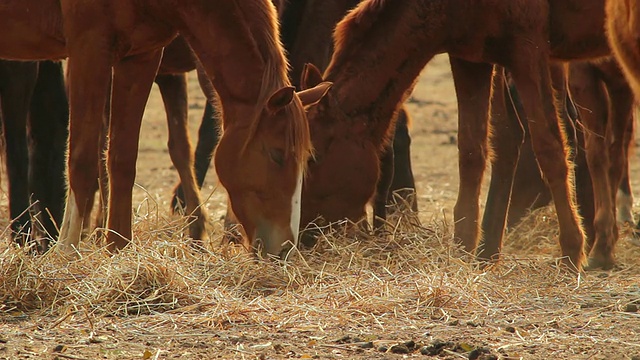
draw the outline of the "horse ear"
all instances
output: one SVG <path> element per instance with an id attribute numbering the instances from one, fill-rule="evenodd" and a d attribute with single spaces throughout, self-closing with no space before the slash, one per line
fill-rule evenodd
<path id="1" fill-rule="evenodd" d="M 306 63 L 303 68 L 301 76 L 301 80 L 300 82 L 302 90 L 306 90 L 314 87 L 318 85 L 324 81 L 323 77 L 319 69 L 314 65 L 310 63 Z"/>
<path id="2" fill-rule="evenodd" d="M 302 102 L 303 106 L 307 106 L 314 105 L 320 101 L 327 93 L 334 83 L 331 82 L 321 82 L 313 88 L 304 90 L 297 93 L 298 96 Z"/>
<path id="3" fill-rule="evenodd" d="M 277 112 L 289 104 L 293 100 L 293 96 L 295 92 L 295 87 L 290 86 L 286 86 L 278 90 L 273 94 L 272 94 L 267 103 L 268 109 L 272 112 Z"/>

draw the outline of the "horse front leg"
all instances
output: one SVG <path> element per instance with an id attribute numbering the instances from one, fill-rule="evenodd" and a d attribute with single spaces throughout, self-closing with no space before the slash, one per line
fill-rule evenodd
<path id="1" fill-rule="evenodd" d="M 136 164 L 141 121 L 146 103 L 161 59 L 162 49 L 151 52 L 126 58 L 117 63 L 114 68 L 111 115 L 109 130 L 109 148 L 107 156 L 109 187 L 107 223 L 108 228 L 107 243 L 109 251 L 120 249 L 127 245 L 132 236 L 132 191 L 134 184 L 136 172 Z"/>
<path id="2" fill-rule="evenodd" d="M 458 102 L 459 113 L 458 130 L 459 172 L 459 188 L 457 201 L 454 208 L 455 234 L 455 239 L 463 244 L 467 252 L 474 254 L 480 237 L 479 230 L 479 199 L 482 181 L 488 155 L 488 113 L 493 66 L 485 63 L 473 63 L 450 56 L 450 60 Z"/>
<path id="3" fill-rule="evenodd" d="M 213 88 L 205 73 L 200 69 L 198 69 L 198 77 L 202 91 L 207 96 L 207 100 L 204 112 L 198 133 L 198 140 L 196 145 L 194 163 L 196 181 L 199 188 L 202 188 L 213 157 L 213 152 L 219 141 L 219 130 L 218 125 L 220 122 L 220 113 L 213 104 L 217 102 L 215 97 Z M 174 193 L 171 203 L 171 208 L 174 212 L 178 211 L 180 212 L 184 211 L 186 202 L 183 188 L 180 182 L 174 189 Z"/>
<path id="4" fill-rule="evenodd" d="M 383 235 L 387 217 L 387 198 L 389 197 L 390 187 L 393 180 L 394 170 L 394 148 L 392 143 L 386 144 L 380 159 L 380 174 L 376 186 L 376 192 L 374 196 L 374 202 L 373 207 L 374 213 L 373 222 L 374 232 L 378 235 Z"/>
<path id="5" fill-rule="evenodd" d="M 34 198 L 38 201 L 37 208 L 39 222 L 45 234 L 41 244 L 43 250 L 48 249 L 50 239 L 58 239 L 58 226 L 62 221 L 66 191 L 65 172 L 65 163 L 68 137 L 69 115 L 69 103 L 65 86 L 63 66 L 61 62 L 43 61 L 39 63 L 38 78 L 31 102 L 29 122 L 31 147 L 29 182 Z"/>
<path id="6" fill-rule="evenodd" d="M 160 89 L 166 110 L 169 133 L 168 147 L 172 161 L 180 176 L 180 185 L 184 193 L 186 205 L 186 215 L 196 217 L 189 225 L 190 236 L 195 240 L 200 242 L 207 239 L 206 226 L 207 216 L 202 204 L 198 185 L 197 185 L 193 169 L 194 162 L 188 130 L 188 104 L 186 74 L 174 74 L 158 75 L 155 80 Z"/>
<path id="7" fill-rule="evenodd" d="M 412 212 L 417 212 L 418 208 L 416 190 L 414 176 L 412 171 L 410 150 L 411 144 L 411 139 L 408 128 L 410 119 L 405 107 L 403 106 L 400 110 L 396 124 L 395 134 L 393 138 L 394 159 L 393 178 L 387 199 L 387 204 L 392 205 L 398 200 L 404 202 Z M 396 199 L 396 195 L 400 198 Z"/>
<path id="8" fill-rule="evenodd" d="M 101 150 L 100 145 L 100 139 L 104 118 L 104 111 L 110 91 L 111 67 L 109 58 L 98 44 L 92 39 L 74 39 L 69 42 L 68 78 L 70 109 L 70 125 L 68 165 L 68 174 L 69 186 L 58 246 L 64 253 L 70 253 L 76 250 L 82 233 L 84 219 L 91 208 L 98 178 L 98 169 Z"/>
<path id="9" fill-rule="evenodd" d="M 549 70 L 549 61 L 541 50 L 533 53 L 529 47 L 516 52 L 515 60 L 509 69 L 521 96 L 531 135 L 532 145 L 539 165 L 551 191 L 556 209 L 560 227 L 560 243 L 563 255 L 567 257 L 567 262 L 578 270 L 582 268 L 584 260 L 584 234 L 577 211 L 573 183 L 569 172 L 571 168 L 567 155 L 567 145 L 565 135 L 561 130 L 553 98 L 553 92 Z"/>

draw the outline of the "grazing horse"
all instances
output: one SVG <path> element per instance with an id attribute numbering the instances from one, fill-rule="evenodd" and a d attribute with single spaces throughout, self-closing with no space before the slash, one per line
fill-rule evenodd
<path id="1" fill-rule="evenodd" d="M 134 180 L 140 125 L 143 110 L 165 46 L 179 33 L 186 38 L 218 92 L 222 106 L 224 134 L 215 154 L 217 175 L 229 195 L 233 211 L 243 226 L 246 246 L 251 249 L 261 239 L 264 253 L 280 255 L 283 245 L 296 239 L 298 230 L 301 181 L 311 146 L 303 105 L 316 102 L 328 88 L 328 84 L 297 95 L 286 77 L 287 63 L 280 44 L 274 6 L 267 0 L 239 1 L 229 0 L 212 3 L 204 0 L 124 1 L 103 0 L 87 2 L 67 0 L 11 0 L 0 7 L 0 15 L 4 20 L 0 27 L 5 35 L 0 42 L 0 57 L 14 59 L 57 59 L 68 57 L 70 109 L 69 189 L 59 244 L 66 252 L 77 246 L 80 239 L 83 218 L 88 208 L 98 174 L 100 147 L 99 139 L 108 95 L 112 92 L 109 128 L 108 166 L 109 188 L 107 224 L 107 243 L 110 251 L 124 247 L 131 238 L 131 194 Z M 207 233 L 191 234 L 195 239 L 204 239 Z M 216 42 L 209 46 L 213 34 Z"/>
<path id="2" fill-rule="evenodd" d="M 31 213 L 35 215 L 36 223 L 42 238 L 38 243 L 39 251 L 45 251 L 48 247 L 50 239 L 56 239 L 58 235 L 57 225 L 62 220 L 65 189 L 64 169 L 68 128 L 68 102 L 64 82 L 62 64 L 58 62 L 24 62 L 0 61 L 0 92 L 2 129 L 4 141 L 4 158 L 6 158 L 12 237 L 19 245 L 24 246 L 29 238 L 34 239 Z"/>
<path id="3" fill-rule="evenodd" d="M 521 96 L 537 160 L 551 190 L 559 219 L 562 254 L 576 268 L 581 269 L 584 261 L 584 234 L 576 209 L 564 134 L 558 120 L 552 92 L 549 64 L 552 59 L 567 60 L 605 55 L 609 52 L 604 33 L 596 26 L 603 23 L 602 9 L 594 1 L 523 1 L 471 0 L 405 1 L 371 0 L 362 3 L 337 25 L 335 37 L 335 53 L 324 75 L 308 75 L 307 88 L 322 80 L 332 81 L 334 86 L 318 105 L 311 108 L 308 113 L 316 156 L 309 166 L 309 175 L 303 191 L 303 222 L 308 222 L 321 215 L 331 222 L 345 218 L 357 221 L 365 217 L 365 206 L 373 196 L 379 172 L 379 153 L 388 139 L 393 117 L 424 65 L 437 53 L 449 52 L 459 107 L 459 130 L 458 134 L 460 185 L 455 211 L 455 236 L 469 252 L 475 252 L 480 237 L 478 201 L 483 174 L 488 156 L 488 114 L 493 64 L 503 65 L 510 73 Z M 490 204 L 497 216 L 485 236 L 492 247 L 485 246 L 483 257 L 490 258 L 499 253 L 511 189 L 511 181 L 503 184 L 501 200 Z M 492 171 L 493 176 L 500 175 L 512 180 L 516 162 L 508 158 L 518 155 L 522 137 L 522 128 L 514 126 L 509 129 L 516 135 L 496 152 L 499 171 Z M 590 257 L 598 264 L 607 263 L 610 254 L 595 245 Z M 336 182 L 335 173 L 342 175 Z"/>

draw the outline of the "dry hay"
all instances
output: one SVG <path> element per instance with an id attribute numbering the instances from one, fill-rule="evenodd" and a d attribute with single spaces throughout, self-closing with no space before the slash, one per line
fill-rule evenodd
<path id="1" fill-rule="evenodd" d="M 370 358 L 383 355 L 379 350 L 398 349 L 389 346 L 409 339 L 428 346 L 439 338 L 457 344 L 440 352 L 439 358 L 466 358 L 474 347 L 485 347 L 502 358 L 581 358 L 611 354 L 640 354 L 640 313 L 628 311 L 640 298 L 637 247 L 622 239 L 617 255 L 624 266 L 611 273 L 572 274 L 556 266 L 555 217 L 549 209 L 538 210 L 509 234 L 503 261 L 482 271 L 451 244 L 451 225 L 441 219 L 427 219 L 422 226 L 414 215 L 401 214 L 389 218 L 394 232 L 385 238 L 327 228 L 313 250 L 293 250 L 286 263 L 256 259 L 235 248 L 222 249 L 216 244 L 208 244 L 206 251 L 194 251 L 183 234 L 186 222 L 138 209 L 133 244 L 113 257 L 96 245 L 97 232 L 81 244 L 81 258 L 67 263 L 54 253 L 36 257 L 5 243 L 0 250 L 0 340 L 0 357 L 38 356 L 54 351 L 63 358 L 166 358 L 180 354 L 187 358 L 214 357 L 237 358 L 261 356 L 269 358 L 297 357 Z M 362 343 L 371 344 L 375 348 L 364 351 Z"/>

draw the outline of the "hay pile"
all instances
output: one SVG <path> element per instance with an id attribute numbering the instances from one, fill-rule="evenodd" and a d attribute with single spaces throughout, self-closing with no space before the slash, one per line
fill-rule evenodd
<path id="1" fill-rule="evenodd" d="M 625 267 L 613 273 L 576 275 L 557 267 L 553 258 L 557 253 L 554 217 L 548 209 L 533 214 L 508 237 L 503 262 L 481 271 L 451 243 L 451 225 L 435 218 L 421 226 L 416 218 L 403 214 L 390 220 L 394 233 L 387 237 L 373 237 L 363 233 L 346 236 L 339 230 L 327 229 L 314 249 L 294 251 L 286 263 L 256 259 L 235 248 L 222 249 L 211 243 L 204 252 L 193 251 L 184 233 L 185 221 L 158 216 L 137 218 L 133 244 L 114 257 L 96 245 L 97 233 L 81 244 L 81 258 L 68 263 L 53 253 L 37 258 L 4 243 L 0 251 L 0 315 L 5 320 L 0 330 L 25 334 L 31 323 L 55 341 L 109 335 L 112 340 L 126 345 L 126 356 L 136 357 L 148 347 L 143 340 L 153 337 L 165 345 L 168 337 L 178 344 L 178 339 L 219 338 L 218 343 L 207 343 L 205 353 L 213 348 L 224 358 L 278 352 L 272 340 L 280 334 L 303 336 L 303 340 L 285 344 L 301 354 L 339 353 L 368 358 L 372 353 L 352 353 L 348 345 L 337 345 L 334 340 L 346 334 L 355 334 L 379 347 L 389 342 L 413 339 L 425 344 L 441 339 L 485 346 L 495 353 L 522 353 L 533 346 L 539 356 L 560 351 L 574 353 L 597 351 L 600 345 L 632 347 L 640 343 L 640 334 L 631 332 L 612 341 L 611 320 L 640 329 L 640 315 L 625 308 L 640 299 L 637 265 L 640 251 L 622 239 L 618 254 Z M 230 334 L 245 333 L 240 340 Z M 273 345 L 259 348 L 260 342 Z"/>

